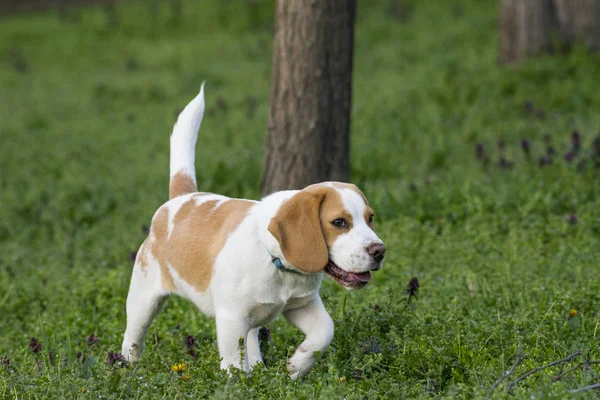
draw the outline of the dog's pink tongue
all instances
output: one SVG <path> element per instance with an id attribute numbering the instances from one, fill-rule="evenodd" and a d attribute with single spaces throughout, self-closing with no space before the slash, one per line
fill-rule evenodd
<path id="1" fill-rule="evenodd" d="M 352 281 L 365 283 L 370 281 L 371 280 L 371 276 L 370 272 L 359 273 L 361 274 L 352 273 L 348 273 L 348 280 Z"/>

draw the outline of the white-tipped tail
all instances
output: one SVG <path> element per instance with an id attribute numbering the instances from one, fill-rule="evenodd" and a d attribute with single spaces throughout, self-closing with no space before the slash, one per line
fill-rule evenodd
<path id="1" fill-rule="evenodd" d="M 198 133 L 203 116 L 205 107 L 204 92 L 204 82 L 199 93 L 184 109 L 179 115 L 170 138 L 170 198 L 172 198 L 188 193 L 197 191 L 195 172 L 195 149 Z"/>

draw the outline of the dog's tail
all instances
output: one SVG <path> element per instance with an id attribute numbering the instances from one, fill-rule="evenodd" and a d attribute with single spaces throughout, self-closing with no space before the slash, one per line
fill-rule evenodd
<path id="1" fill-rule="evenodd" d="M 169 196 L 170 199 L 189 193 L 196 192 L 197 188 L 195 173 L 195 149 L 198 133 L 203 116 L 205 107 L 204 92 L 204 82 L 199 93 L 185 108 L 179 115 L 170 138 L 170 173 Z"/>

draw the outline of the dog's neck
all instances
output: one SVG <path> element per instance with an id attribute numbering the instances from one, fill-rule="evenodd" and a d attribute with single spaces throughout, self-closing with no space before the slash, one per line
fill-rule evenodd
<path id="1" fill-rule="evenodd" d="M 281 259 L 275 256 L 273 256 L 269 251 L 269 254 L 271 258 L 272 263 L 276 269 L 283 272 L 287 272 L 297 274 L 301 274 L 300 272 L 294 269 L 288 268 L 285 266 Z"/>

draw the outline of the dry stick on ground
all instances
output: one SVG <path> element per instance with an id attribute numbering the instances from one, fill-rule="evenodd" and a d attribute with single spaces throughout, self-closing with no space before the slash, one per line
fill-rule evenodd
<path id="1" fill-rule="evenodd" d="M 487 400 L 490 398 L 495 388 L 505 379 L 510 376 L 521 361 L 522 359 L 523 347 L 521 344 L 518 349 L 516 357 L 514 362 L 511 368 L 502 375 L 489 389 L 485 398 Z"/>
<path id="2" fill-rule="evenodd" d="M 576 357 L 582 354 L 580 350 L 574 353 L 563 359 L 555 361 L 540 367 L 535 368 L 523 375 L 518 378 L 509 384 L 506 390 L 506 392 L 510 394 L 512 388 L 519 382 L 525 379 L 531 375 L 547 368 L 563 363 L 567 362 Z"/>
<path id="3" fill-rule="evenodd" d="M 600 383 L 596 383 L 598 384 L 595 384 L 587 386 L 577 389 L 571 391 L 570 393 L 579 393 L 591 390 L 600 389 Z"/>
<path id="4" fill-rule="evenodd" d="M 575 370 L 583 366 L 586 366 L 600 364 L 600 361 L 584 361 L 569 369 L 563 372 L 561 368 L 561 370 L 559 374 L 554 378 L 553 378 L 551 382 L 553 383 L 561 379 L 566 375 Z"/>

